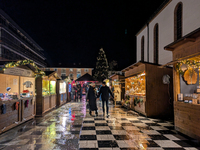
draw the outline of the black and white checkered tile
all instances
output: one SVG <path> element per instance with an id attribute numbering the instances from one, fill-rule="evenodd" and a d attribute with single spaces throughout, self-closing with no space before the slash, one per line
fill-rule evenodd
<path id="1" fill-rule="evenodd" d="M 178 134 L 174 129 L 174 126 L 172 122 L 163 121 L 161 120 L 148 118 L 139 116 L 139 117 L 133 115 L 129 115 L 125 112 L 121 111 L 121 109 L 116 110 L 114 109 L 111 113 L 111 115 L 108 119 L 102 116 L 98 117 L 94 117 L 86 116 L 83 121 L 82 128 L 80 132 L 80 136 L 79 145 L 80 150 L 135 150 L 139 149 L 158 150 L 168 149 L 173 150 L 196 150 L 200 147 L 195 147 L 191 140 L 186 138 L 182 135 Z"/>

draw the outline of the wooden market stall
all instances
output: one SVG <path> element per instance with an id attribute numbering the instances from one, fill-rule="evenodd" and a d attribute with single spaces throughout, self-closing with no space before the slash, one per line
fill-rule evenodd
<path id="1" fill-rule="evenodd" d="M 200 140 L 200 84 L 200 72 L 199 74 L 200 66 L 200 27 L 198 29 L 176 41 L 166 46 L 165 49 L 166 50 L 172 51 L 173 55 L 173 61 L 165 65 L 165 66 L 173 64 L 174 70 L 173 68 L 174 84 L 174 113 L 175 129 L 180 132 L 196 139 Z"/>
<path id="2" fill-rule="evenodd" d="M 172 83 L 167 85 L 163 83 L 163 75 L 167 75 L 171 77 L 170 80 L 172 80 L 172 68 L 158 68 L 158 65 L 153 64 L 145 62 L 138 62 L 124 69 L 123 72 L 125 72 L 125 92 L 126 98 L 127 100 L 128 98 L 132 108 L 136 111 L 148 117 L 154 117 L 159 118 L 168 117 L 172 115 L 172 107 L 171 103 L 170 96 L 172 96 Z"/>
<path id="3" fill-rule="evenodd" d="M 111 76 L 110 77 L 112 85 L 111 88 L 115 98 L 114 98 L 118 103 L 122 101 L 123 98 L 124 100 L 125 88 L 125 77 L 122 75 L 115 74 Z"/>
<path id="4" fill-rule="evenodd" d="M 45 114 L 47 112 L 56 107 L 57 94 L 56 93 L 56 84 L 57 79 L 60 79 L 56 72 L 52 71 L 45 71 L 45 76 L 41 76 L 36 78 L 36 93 L 37 91 L 36 100 L 37 107 L 36 110 L 36 114 L 37 116 L 41 116 Z"/>
<path id="5" fill-rule="evenodd" d="M 57 86 L 56 87 L 57 91 L 56 89 L 57 93 L 57 104 L 56 102 L 57 106 L 60 106 L 66 103 L 67 101 L 67 85 L 65 81 L 63 80 L 59 80 L 61 79 L 57 80 Z"/>
<path id="6" fill-rule="evenodd" d="M 13 62 L 6 64 L 4 70 L 0 76 L 0 108 L 1 106 L 0 113 L 0 133 L 4 132 L 26 121 L 31 119 L 35 117 L 36 112 L 35 93 L 35 79 L 36 73 L 39 73 L 38 68 L 32 61 L 28 60 L 24 60 L 24 61 Z"/>

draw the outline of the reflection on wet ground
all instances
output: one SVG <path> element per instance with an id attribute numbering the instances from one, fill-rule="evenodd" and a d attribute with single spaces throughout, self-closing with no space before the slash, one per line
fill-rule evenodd
<path id="1" fill-rule="evenodd" d="M 155 150 L 170 149 L 180 149 L 191 150 L 200 149 L 200 147 L 196 141 L 176 133 L 172 122 L 148 118 L 135 114 L 134 112 L 119 108 L 114 108 L 110 105 L 110 116 L 107 118 L 103 116 L 101 107 L 99 107 L 99 117 L 91 117 L 86 109 L 86 103 L 84 98 L 81 103 L 71 102 L 49 113 L 45 117 L 36 118 L 1 135 L 0 136 L 0 149 L 11 150 L 79 150 L 77 149 L 84 150 L 126 150 L 149 149 Z M 98 106 L 102 105 L 98 102 Z"/>

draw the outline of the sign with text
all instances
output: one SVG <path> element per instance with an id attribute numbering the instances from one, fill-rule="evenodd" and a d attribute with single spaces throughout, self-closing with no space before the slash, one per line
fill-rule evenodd
<path id="1" fill-rule="evenodd" d="M 6 74 L 14 75 L 23 76 L 30 77 L 34 77 L 34 72 L 30 70 L 28 70 L 21 68 L 14 67 L 12 68 L 8 68 L 3 72 Z"/>

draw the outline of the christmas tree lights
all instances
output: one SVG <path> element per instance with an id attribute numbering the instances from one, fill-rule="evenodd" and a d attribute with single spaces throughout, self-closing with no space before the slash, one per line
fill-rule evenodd
<path id="1" fill-rule="evenodd" d="M 109 68 L 105 52 L 104 51 L 102 47 L 99 51 L 99 53 L 97 59 L 95 72 L 94 76 L 97 80 L 101 82 L 105 79 L 108 78 L 108 68 Z"/>

